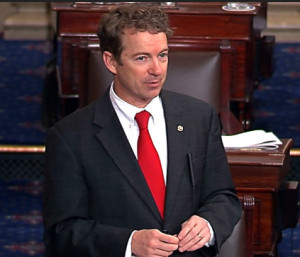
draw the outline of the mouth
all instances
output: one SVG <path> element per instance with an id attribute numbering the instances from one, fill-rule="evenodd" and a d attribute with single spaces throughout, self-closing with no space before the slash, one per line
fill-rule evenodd
<path id="1" fill-rule="evenodd" d="M 161 81 L 163 80 L 159 79 L 161 80 L 156 80 L 146 81 L 146 84 L 151 87 L 160 87 L 161 85 Z"/>

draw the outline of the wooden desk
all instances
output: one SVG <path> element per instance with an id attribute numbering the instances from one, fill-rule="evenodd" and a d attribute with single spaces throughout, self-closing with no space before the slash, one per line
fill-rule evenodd
<path id="1" fill-rule="evenodd" d="M 293 141 L 290 139 L 283 139 L 283 145 L 277 150 L 266 151 L 252 150 L 254 151 L 240 150 L 239 151 L 227 150 L 226 152 L 233 178 L 237 191 L 238 195 L 250 194 L 254 196 L 256 201 L 253 220 L 253 234 L 254 232 L 253 245 L 254 253 L 258 255 L 267 256 L 276 256 L 277 243 L 280 238 L 280 229 L 277 228 L 277 218 L 279 206 L 278 199 L 279 190 L 283 185 L 285 179 L 290 169 L 289 164 L 289 152 Z"/>
<path id="2" fill-rule="evenodd" d="M 271 63 L 271 55 L 265 56 L 271 52 L 266 49 L 271 45 L 270 40 L 260 36 L 261 31 L 266 27 L 266 15 L 267 3 L 261 3 L 257 2 L 249 3 L 255 6 L 255 10 L 246 12 L 228 11 L 221 10 L 225 2 L 177 2 L 177 7 L 166 8 L 170 21 L 171 26 L 175 31 L 173 38 L 177 40 L 207 40 L 215 43 L 224 40 L 233 48 L 236 49 L 236 59 L 237 59 L 233 81 L 230 92 L 230 98 L 233 110 L 245 129 L 249 128 L 251 120 L 251 104 L 252 92 L 256 85 L 258 79 L 270 74 L 271 65 L 265 65 Z M 62 61 L 61 72 L 61 98 L 64 99 L 78 97 L 78 87 L 76 75 L 76 69 L 73 64 L 80 61 L 80 57 L 76 56 L 73 49 L 74 46 L 83 44 L 89 39 L 96 38 L 96 32 L 100 17 L 113 6 L 107 5 L 83 4 L 74 6 L 72 2 L 54 2 L 51 9 L 57 13 L 57 35 L 61 40 L 62 45 L 61 50 Z"/>

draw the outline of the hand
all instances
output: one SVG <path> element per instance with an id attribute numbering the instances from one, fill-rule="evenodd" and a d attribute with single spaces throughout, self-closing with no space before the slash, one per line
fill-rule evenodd
<path id="1" fill-rule="evenodd" d="M 179 240 L 178 240 L 177 236 L 168 235 L 163 233 L 156 229 L 150 230 L 140 230 L 133 233 L 131 245 L 132 249 L 132 253 L 136 256 L 141 257 L 163 256 L 164 257 L 170 256 L 174 251 L 178 249 L 178 244 Z"/>
<path id="2" fill-rule="evenodd" d="M 207 223 L 204 219 L 198 216 L 194 215 L 188 220 L 182 224 L 182 228 L 179 234 L 178 233 L 179 245 L 179 249 L 177 249 L 181 252 L 188 251 L 194 251 L 201 248 L 209 241 L 211 236 L 208 224 Z"/>

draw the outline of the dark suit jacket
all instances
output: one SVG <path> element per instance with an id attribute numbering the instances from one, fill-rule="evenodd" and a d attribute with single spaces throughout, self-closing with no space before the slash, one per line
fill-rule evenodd
<path id="1" fill-rule="evenodd" d="M 220 135 L 219 119 L 213 108 L 203 102 L 190 97 L 162 90 L 161 94 L 166 119 L 168 151 L 167 190 L 164 220 L 161 219 L 157 208 L 145 181 L 137 161 L 110 101 L 108 92 L 92 104 L 70 115 L 56 124 L 49 132 L 46 144 L 46 164 L 44 202 L 43 206 L 46 248 L 49 256 L 95 257 L 99 256 L 123 257 L 130 233 L 134 230 L 155 228 L 173 234 L 178 234 L 181 228 L 181 224 L 195 213 L 208 220 L 214 229 L 216 244 L 212 247 L 205 247 L 198 251 L 181 254 L 177 252 L 171 256 L 214 256 L 224 241 L 231 233 L 241 214 L 241 207 L 233 185 Z M 179 125 L 183 126 L 183 132 L 176 129 Z M 194 174 L 192 179 L 191 170 Z"/>

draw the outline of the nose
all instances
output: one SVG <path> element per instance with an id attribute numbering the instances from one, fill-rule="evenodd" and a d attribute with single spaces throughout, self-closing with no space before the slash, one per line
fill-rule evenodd
<path id="1" fill-rule="evenodd" d="M 157 59 L 153 59 L 149 68 L 149 73 L 152 75 L 159 75 L 161 74 L 163 70 L 162 66 L 163 64 Z"/>

